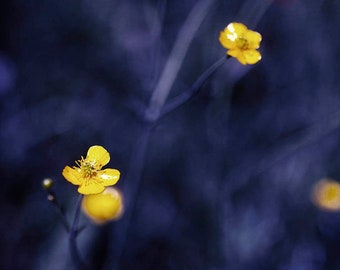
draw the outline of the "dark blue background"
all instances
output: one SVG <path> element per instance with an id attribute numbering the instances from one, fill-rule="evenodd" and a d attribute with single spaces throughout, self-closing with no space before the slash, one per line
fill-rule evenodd
<path id="1" fill-rule="evenodd" d="M 11 0 L 0 4 L 0 115 L 1 187 L 0 191 L 1 269 L 73 269 L 66 234 L 54 209 L 47 201 L 40 182 L 46 177 L 54 178 L 58 199 L 65 208 L 67 217 L 71 220 L 77 196 L 76 188 L 63 179 L 61 172 L 65 165 L 72 165 L 93 144 L 103 145 L 112 155 L 108 166 L 121 170 L 121 179 L 117 186 L 123 191 L 127 206 L 124 217 L 120 221 L 97 228 L 82 217 L 81 223 L 87 226 L 78 238 L 81 255 L 95 269 L 184 269 L 295 269 L 340 269 L 340 213 L 324 213 L 311 203 L 310 193 L 314 183 L 325 176 L 340 179 L 340 38 L 340 2 L 333 0 L 314 1 L 302 0 L 214 1 L 192 42 L 171 92 L 170 98 L 186 91 L 204 70 L 226 53 L 218 42 L 219 33 L 229 22 L 238 21 L 261 33 L 263 40 L 260 48 L 263 58 L 257 65 L 244 67 L 232 58 L 222 66 L 194 98 L 162 119 L 150 130 L 142 117 L 177 35 L 196 0 L 156 1 L 117 1 L 113 0 L 81 1 Z"/>

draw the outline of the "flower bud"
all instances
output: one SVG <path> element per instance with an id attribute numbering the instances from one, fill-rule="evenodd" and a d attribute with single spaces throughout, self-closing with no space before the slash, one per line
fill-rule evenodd
<path id="1" fill-rule="evenodd" d="M 52 179 L 50 178 L 45 178 L 42 182 L 42 187 L 46 190 L 50 190 L 52 187 L 54 183 Z"/>
<path id="2" fill-rule="evenodd" d="M 102 193 L 96 194 L 85 195 L 82 202 L 82 210 L 94 223 L 99 224 L 103 224 L 110 221 L 120 218 L 123 212 L 123 207 L 122 196 L 120 192 L 116 189 L 112 187 L 107 187 Z"/>
<path id="3" fill-rule="evenodd" d="M 315 184 L 312 191 L 312 200 L 316 206 L 326 211 L 340 211 L 340 184 L 336 181 L 332 179 L 322 179 Z"/>

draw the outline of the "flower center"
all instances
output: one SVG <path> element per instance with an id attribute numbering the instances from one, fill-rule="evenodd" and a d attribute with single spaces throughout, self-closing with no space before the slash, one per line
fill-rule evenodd
<path id="1" fill-rule="evenodd" d="M 242 36 L 241 36 L 237 38 L 235 42 L 236 42 L 236 45 L 239 49 L 244 50 L 248 49 L 248 44 L 249 46 L 248 40 Z"/>
<path id="2" fill-rule="evenodd" d="M 87 162 L 83 164 L 81 170 L 82 168 L 83 173 L 86 178 L 91 178 L 96 175 L 96 171 L 91 163 L 87 163 Z"/>
<path id="3" fill-rule="evenodd" d="M 77 161 L 76 164 L 79 166 L 84 177 L 85 178 L 90 178 L 94 177 L 97 173 L 97 170 L 95 168 L 95 164 L 86 160 L 82 157 L 82 159 Z"/>

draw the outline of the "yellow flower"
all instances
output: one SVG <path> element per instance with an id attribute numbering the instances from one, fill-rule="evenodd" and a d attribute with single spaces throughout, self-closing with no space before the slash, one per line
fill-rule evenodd
<path id="1" fill-rule="evenodd" d="M 220 33 L 219 40 L 222 46 L 228 49 L 227 54 L 231 56 L 236 58 L 240 63 L 244 65 L 249 64 L 254 64 L 258 62 L 261 58 L 261 53 L 255 49 L 259 48 L 262 37 L 258 32 L 252 31 L 247 28 L 244 24 L 240 23 L 232 22 Z"/>
<path id="2" fill-rule="evenodd" d="M 115 184 L 119 180 L 120 174 L 119 170 L 113 169 L 107 169 L 101 170 L 101 168 L 109 162 L 110 156 L 106 149 L 101 146 L 96 145 L 89 148 L 86 158 L 81 157 L 81 159 L 75 162 L 78 167 L 74 166 L 73 167 L 65 166 L 62 173 L 66 180 L 70 182 L 75 185 L 79 185 L 78 192 L 82 194 L 95 194 L 103 192 L 106 186 L 110 186 Z"/>
<path id="3" fill-rule="evenodd" d="M 340 209 L 340 184 L 337 182 L 331 179 L 322 179 L 314 185 L 314 186 L 312 194 L 312 201 L 313 201 L 315 205 L 324 210 L 331 211 L 339 211 Z"/>
<path id="4" fill-rule="evenodd" d="M 115 220 L 122 216 L 123 210 L 123 205 L 121 193 L 112 187 L 107 187 L 102 193 L 89 195 L 85 195 L 82 202 L 82 209 L 85 214 L 94 222 L 98 224 L 102 224 L 112 220 Z"/>

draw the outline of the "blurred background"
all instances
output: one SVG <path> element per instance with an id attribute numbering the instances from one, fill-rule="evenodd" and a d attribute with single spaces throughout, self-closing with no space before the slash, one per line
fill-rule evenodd
<path id="1" fill-rule="evenodd" d="M 63 205 L 67 218 L 71 221 L 77 197 L 77 188 L 63 179 L 61 172 L 65 165 L 71 165 L 93 145 L 103 145 L 112 154 L 108 167 L 120 169 L 121 178 L 117 185 L 124 195 L 126 206 L 124 216 L 118 221 L 98 227 L 82 216 L 80 221 L 87 226 L 78 237 L 80 253 L 91 269 L 193 269 L 197 270 L 250 269 L 340 269 L 340 212 L 326 210 L 310 199 L 314 184 L 325 177 L 340 181 L 340 42 L 340 2 L 335 0 L 312 1 L 302 0 L 209 0 L 162 0 L 34 1 L 12 0 L 0 3 L 0 115 L 1 187 L 0 191 L 1 269 L 74 269 L 68 246 L 67 235 L 53 206 L 47 200 L 40 182 L 47 177 L 54 179 L 58 201 Z M 262 60 L 254 66 L 243 66 L 234 59 L 228 60 L 201 89 L 197 95 L 150 126 L 143 117 L 175 42 L 192 36 L 171 89 L 168 100 L 186 91 L 205 70 L 227 52 L 218 42 L 219 33 L 231 21 L 241 22 L 262 34 L 261 52 Z M 182 31 L 189 14 L 197 20 Z"/>

